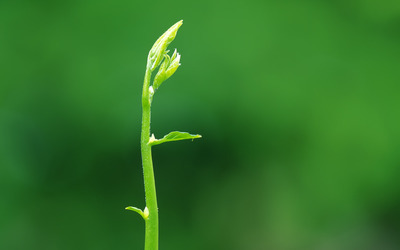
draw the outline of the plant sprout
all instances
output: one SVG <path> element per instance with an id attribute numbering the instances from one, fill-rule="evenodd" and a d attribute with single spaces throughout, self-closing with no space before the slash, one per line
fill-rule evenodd
<path id="1" fill-rule="evenodd" d="M 154 135 L 150 133 L 151 104 L 155 93 L 164 81 L 173 75 L 180 65 L 180 54 L 175 50 L 171 56 L 168 55 L 169 51 L 167 47 L 175 38 L 178 30 L 184 21 L 181 20 L 168 29 L 154 44 L 148 55 L 142 95 L 142 118 L 141 141 L 141 152 L 144 178 L 146 206 L 143 210 L 130 206 L 125 208 L 136 212 L 142 216 L 145 222 L 145 250 L 158 250 L 158 211 L 156 194 L 156 190 L 151 151 L 151 147 L 163 143 L 173 141 L 189 139 L 201 138 L 201 135 L 194 135 L 184 132 L 175 131 L 168 134 L 160 139 L 156 139 Z M 150 86 L 152 72 L 159 66 L 158 72 L 155 76 Z"/>

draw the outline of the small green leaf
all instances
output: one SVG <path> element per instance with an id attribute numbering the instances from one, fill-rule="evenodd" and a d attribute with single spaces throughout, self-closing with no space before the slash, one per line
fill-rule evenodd
<path id="1" fill-rule="evenodd" d="M 144 212 L 140 209 L 135 207 L 129 206 L 124 209 L 129 210 L 136 212 L 143 217 L 144 220 L 145 218 L 145 221 L 148 217 L 148 211 L 147 206 L 144 211 Z"/>
<path id="2" fill-rule="evenodd" d="M 165 142 L 176 141 L 181 140 L 192 139 L 201 138 L 201 135 L 195 135 L 184 132 L 175 131 L 168 134 L 161 139 L 155 139 L 153 134 L 151 138 L 150 137 L 149 145 L 153 146 L 156 145 L 161 144 Z"/>

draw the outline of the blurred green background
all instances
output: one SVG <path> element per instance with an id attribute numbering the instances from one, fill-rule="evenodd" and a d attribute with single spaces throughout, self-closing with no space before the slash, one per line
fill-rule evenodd
<path id="1" fill-rule="evenodd" d="M 137 214 L 123 210 L 128 205 L 145 207 L 139 143 L 141 118 L 141 91 L 148 51 L 159 36 L 176 21 L 183 19 L 184 23 L 170 49 L 179 48 L 182 66 L 156 93 L 153 103 L 152 130 L 158 138 L 175 129 L 204 135 L 201 140 L 164 144 L 153 149 L 160 216 L 160 249 L 272 250 L 393 250 L 400 249 L 400 87 L 400 3 L 394 0 L 282 1 L 161 1 L 143 2 L 122 0 L 21 1 L 1 0 L 0 9 L 0 250 L 144 249 L 144 223 Z"/>

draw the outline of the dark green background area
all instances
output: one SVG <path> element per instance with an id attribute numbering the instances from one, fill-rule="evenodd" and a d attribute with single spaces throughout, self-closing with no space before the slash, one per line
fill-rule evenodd
<path id="1" fill-rule="evenodd" d="M 141 92 L 148 50 L 159 36 L 174 23 L 183 18 L 184 23 L 170 49 L 177 48 L 182 55 L 180 68 L 157 92 L 153 100 L 152 131 L 159 138 L 173 130 L 202 134 L 203 139 L 169 143 L 154 147 L 153 153 L 160 214 L 160 248 L 166 250 L 190 249 L 241 250 L 400 250 L 400 2 L 391 0 L 287 1 L 128 1 L 124 0 L 20 1 L 2 0 L 0 4 L 0 249 L 9 250 L 95 250 L 144 249 L 144 223 L 139 215 L 123 209 L 129 205 L 143 208 L 145 204 L 140 154 Z"/>

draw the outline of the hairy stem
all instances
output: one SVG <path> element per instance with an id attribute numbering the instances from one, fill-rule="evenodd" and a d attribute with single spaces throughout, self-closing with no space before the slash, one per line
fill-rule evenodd
<path id="1" fill-rule="evenodd" d="M 142 120 L 141 143 L 141 150 L 142 160 L 144 179 L 146 202 L 146 206 L 149 212 L 149 214 L 145 221 L 146 232 L 145 233 L 145 250 L 158 250 L 158 212 L 155 183 L 152 159 L 151 149 L 151 145 L 149 145 L 150 133 L 151 105 L 149 89 L 150 82 L 151 76 L 151 70 L 147 67 L 143 86 L 142 101 Z"/>

